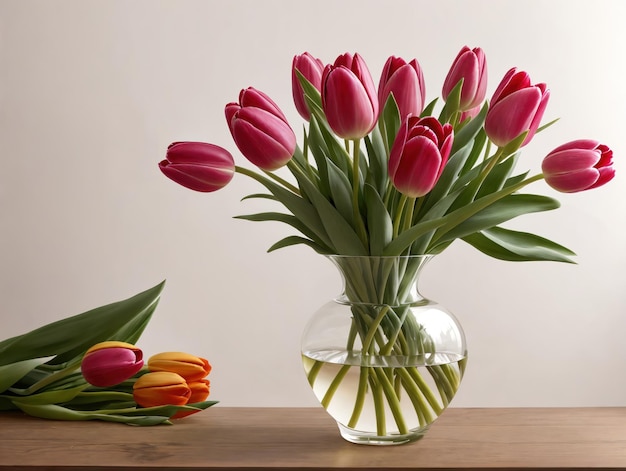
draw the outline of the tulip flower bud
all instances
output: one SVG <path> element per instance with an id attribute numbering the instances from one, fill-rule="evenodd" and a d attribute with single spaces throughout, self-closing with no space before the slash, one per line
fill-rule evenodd
<path id="1" fill-rule="evenodd" d="M 545 180 L 551 187 L 561 192 L 571 193 L 596 188 L 603 185 L 614 178 L 615 172 L 612 159 L 613 153 L 611 149 L 595 140 L 582 139 L 563 144 L 552 151 L 543 159 L 542 168 Z"/>
<path id="2" fill-rule="evenodd" d="M 209 380 L 204 379 L 202 380 L 188 383 L 188 386 L 191 392 L 190 396 L 186 404 L 192 404 L 204 401 L 207 399 L 210 393 L 210 384 Z M 172 417 L 172 419 L 179 419 L 190 415 L 200 411 L 199 409 L 197 410 L 182 410 L 175 413 Z"/>
<path id="3" fill-rule="evenodd" d="M 427 194 L 434 186 L 438 180 L 447 162 L 452 147 L 453 137 L 453 127 L 448 123 L 443 125 L 434 117 L 421 118 L 408 115 L 403 121 L 391 149 L 388 167 L 390 177 L 397 190 L 407 196 L 414 198 Z"/>
<path id="4" fill-rule="evenodd" d="M 163 371 L 147 373 L 139 377 L 133 386 L 133 397 L 136 403 L 143 407 L 151 407 L 165 405 L 185 405 L 188 401 L 191 395 L 191 391 L 185 379 L 176 373 Z"/>
<path id="5" fill-rule="evenodd" d="M 275 170 L 285 165 L 292 157 L 296 148 L 296 138 L 283 113 L 277 105 L 265 94 L 251 87 L 240 92 L 238 104 L 233 102 L 226 105 L 225 110 L 226 119 L 232 136 L 241 153 L 252 163 L 262 169 L 268 171 Z"/>
<path id="6" fill-rule="evenodd" d="M 533 137 L 538 128 L 549 99 L 550 93 L 545 83 L 531 85 L 529 74 L 512 67 L 507 73 L 494 93 L 485 122 L 485 131 L 490 140 L 498 146 L 503 147 L 526 131 L 528 133 L 521 146 L 526 145 Z"/>
<path id="7" fill-rule="evenodd" d="M 97 344 L 88 349 L 83 358 L 81 364 L 81 372 L 86 381 L 90 384 L 97 387 L 107 387 L 119 384 L 137 373 L 143 366 L 142 351 L 133 345 L 124 342 L 114 341 L 105 341 Z"/>
<path id="8" fill-rule="evenodd" d="M 447 100 L 449 95 L 462 78 L 463 80 L 461 91 L 459 110 L 466 111 L 479 106 L 485 99 L 487 87 L 487 66 L 484 51 L 480 48 L 470 49 L 465 45 L 457 55 L 447 75 L 443 85 L 442 92 L 444 100 Z"/>
<path id="9" fill-rule="evenodd" d="M 416 59 L 414 59 L 408 63 L 402 58 L 391 56 L 387 60 L 383 68 L 378 89 L 378 98 L 380 107 L 384 107 L 390 94 L 393 94 L 395 100 L 399 110 L 401 119 L 410 114 L 419 116 L 423 109 L 425 104 L 425 84 L 422 70 Z"/>
<path id="10" fill-rule="evenodd" d="M 165 160 L 159 162 L 159 168 L 167 177 L 183 186 L 196 191 L 205 192 L 215 191 L 227 185 L 233 177 L 235 169 L 233 157 L 228 151 L 216 145 L 200 142 L 175 142 L 168 147 Z"/>
<path id="11" fill-rule="evenodd" d="M 191 394 L 188 400 L 189 404 L 205 401 L 210 394 L 210 380 L 206 379 L 196 381 L 188 382 Z"/>
<path id="12" fill-rule="evenodd" d="M 310 112 L 304 96 L 304 92 L 300 83 L 300 80 L 296 71 L 300 72 L 318 91 L 321 91 L 321 82 L 324 65 L 321 60 L 317 59 L 307 52 L 294 56 L 292 64 L 292 93 L 295 105 L 298 112 L 306 121 L 310 121 Z"/>
<path id="13" fill-rule="evenodd" d="M 188 381 L 197 381 L 207 376 L 211 370 L 211 366 L 206 359 L 182 352 L 163 352 L 150 357 L 148 361 L 148 369 L 153 372 L 160 371 L 167 371 L 177 373 Z"/>
<path id="14" fill-rule="evenodd" d="M 322 106 L 330 127 L 338 136 L 344 139 L 357 139 L 366 136 L 375 126 L 378 118 L 379 104 L 373 80 L 365 62 L 359 54 L 345 54 L 338 57 L 333 65 L 327 65 L 322 76 Z"/>

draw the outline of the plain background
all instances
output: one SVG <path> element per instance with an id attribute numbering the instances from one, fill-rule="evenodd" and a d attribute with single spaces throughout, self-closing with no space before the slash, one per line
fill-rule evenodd
<path id="1" fill-rule="evenodd" d="M 344 52 L 359 52 L 367 62 L 376 83 L 387 56 L 417 58 L 424 70 L 428 100 L 440 97 L 442 81 L 461 46 L 483 47 L 489 64 L 489 98 L 505 72 L 513 65 L 529 73 L 534 82 L 546 82 L 553 93 L 544 120 L 562 119 L 525 148 L 517 170 L 538 172 L 542 158 L 554 147 L 576 138 L 595 138 L 613 147 L 618 176 L 607 186 L 590 192 L 561 196 L 540 182 L 528 189 L 561 199 L 560 210 L 515 219 L 506 227 L 536 232 L 576 250 L 578 264 L 500 262 L 489 258 L 458 241 L 426 268 L 421 291 L 453 311 L 466 330 L 469 352 L 468 370 L 453 406 L 626 406 L 626 293 L 623 273 L 626 263 L 624 139 L 626 3 L 621 1 L 387 1 L 275 0 L 189 1 L 1 0 L 0 5 L 0 141 L 2 148 L 0 175 L 0 338 L 20 334 L 52 321 L 130 296 L 167 279 L 160 305 L 139 344 L 147 356 L 165 350 L 182 350 L 204 356 L 213 364 L 211 397 L 225 406 L 316 406 L 300 365 L 300 335 L 310 314 L 340 291 L 340 279 L 329 262 L 303 246 L 266 254 L 267 247 L 291 232 L 279 223 L 254 223 L 232 218 L 237 215 L 275 209 L 262 201 L 240 201 L 245 195 L 262 190 L 251 180 L 239 175 L 222 191 L 210 194 L 194 193 L 167 180 L 156 167 L 169 143 L 183 139 L 214 142 L 231 150 L 239 165 L 249 166 L 231 141 L 222 112 L 225 103 L 236 100 L 240 89 L 253 86 L 268 93 L 285 112 L 301 141 L 303 123 L 292 104 L 290 79 L 291 57 L 307 50 L 328 63 Z"/>

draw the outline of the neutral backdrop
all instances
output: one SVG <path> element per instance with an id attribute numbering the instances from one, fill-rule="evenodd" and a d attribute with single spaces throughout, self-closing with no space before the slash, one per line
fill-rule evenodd
<path id="1" fill-rule="evenodd" d="M 211 397 L 225 406 L 317 406 L 302 372 L 299 350 L 300 335 L 311 313 L 340 291 L 340 279 L 329 262 L 306 247 L 294 247 L 267 254 L 267 248 L 291 231 L 277 223 L 254 223 L 232 218 L 237 215 L 270 209 L 269 202 L 240 200 L 262 188 L 239 174 L 224 190 L 206 195 L 189 191 L 165 178 L 156 167 L 169 143 L 179 140 L 207 140 L 228 148 L 241 166 L 249 166 L 230 139 L 222 108 L 249 85 L 265 91 L 282 107 L 301 141 L 303 123 L 291 100 L 290 69 L 293 55 L 308 51 L 328 63 L 344 52 L 359 52 L 366 60 L 376 83 L 387 56 L 417 58 L 424 70 L 429 101 L 441 95 L 441 83 L 461 46 L 483 47 L 489 63 L 489 98 L 505 72 L 513 65 L 527 71 L 535 82 L 547 82 L 552 94 L 544 120 L 561 119 L 524 149 L 519 169 L 538 172 L 542 157 L 559 144 L 578 138 L 595 138 L 614 148 L 617 176 L 609 185 L 591 192 L 561 196 L 540 182 L 531 190 L 559 198 L 563 206 L 557 211 L 518 218 L 507 227 L 537 232 L 577 251 L 576 264 L 502 262 L 488 258 L 459 241 L 428 265 L 422 282 L 422 293 L 453 310 L 466 330 L 469 353 L 468 370 L 453 406 L 626 406 L 626 298 L 625 143 L 624 139 L 626 2 L 620 1 L 472 1 L 272 0 L 190 1 L 0 0 L 0 226 L 0 338 L 8 337 L 134 294 L 168 279 L 158 308 L 139 344 L 147 356 L 165 350 L 182 350 L 204 356 L 213 364 Z"/>

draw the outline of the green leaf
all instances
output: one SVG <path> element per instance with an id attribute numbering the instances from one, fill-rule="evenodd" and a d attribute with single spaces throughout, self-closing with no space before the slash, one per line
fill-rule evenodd
<path id="1" fill-rule="evenodd" d="M 327 162 L 328 177 L 332 200 L 334 205 L 345 220 L 349 222 L 352 227 L 355 227 L 353 206 L 352 205 L 352 190 L 350 182 L 346 176 L 331 160 Z"/>
<path id="2" fill-rule="evenodd" d="M 455 133 L 452 150 L 452 155 L 460 149 L 468 145 L 479 133 L 483 128 L 484 122 L 486 118 L 488 107 L 486 102 L 477 116 L 476 116 L 457 133 Z"/>
<path id="3" fill-rule="evenodd" d="M 388 158 L 380 131 L 378 127 L 375 127 L 370 136 L 365 136 L 365 143 L 367 151 L 369 163 L 369 171 L 366 177 L 366 182 L 372 184 L 379 194 L 384 194 L 386 190 L 388 182 Z"/>
<path id="4" fill-rule="evenodd" d="M 306 245 L 310 247 L 318 253 L 323 254 L 332 254 L 332 251 L 330 249 L 321 246 L 312 240 L 297 236 L 289 236 L 280 240 L 271 246 L 268 250 L 269 253 L 278 249 L 300 244 Z"/>
<path id="5" fill-rule="evenodd" d="M 489 256 L 506 261 L 552 261 L 574 263 L 569 257 L 576 255 L 570 249 L 537 235 L 525 232 L 513 231 L 498 227 L 494 227 L 464 237 L 463 240 Z"/>
<path id="6" fill-rule="evenodd" d="M 387 144 L 387 149 L 391 150 L 402 121 L 396 101 L 392 93 L 390 94 L 384 106 L 379 124 L 382 124 L 381 133 Z"/>
<path id="7" fill-rule="evenodd" d="M 367 226 L 370 237 L 369 242 L 371 255 L 382 255 L 386 246 L 391 242 L 393 234 L 393 222 L 380 196 L 372 185 L 366 184 L 364 188 L 364 195 L 367 211 Z"/>
<path id="8" fill-rule="evenodd" d="M 8 399 L 12 399 L 17 401 L 21 404 L 35 405 L 56 404 L 62 403 L 70 401 L 86 388 L 90 385 L 84 381 L 82 385 L 68 389 L 56 389 L 26 396 L 7 396 L 9 395 L 0 396 Z"/>
<path id="9" fill-rule="evenodd" d="M 451 91 L 447 98 L 445 103 L 439 116 L 439 121 L 442 123 L 450 122 L 454 114 L 459 111 L 460 105 L 461 91 L 464 79 L 460 79 L 459 81 Z"/>
<path id="10" fill-rule="evenodd" d="M 235 216 L 236 219 L 241 219 L 256 222 L 261 222 L 272 221 L 281 222 L 291 226 L 306 236 L 312 239 L 316 238 L 315 233 L 308 228 L 302 221 L 293 215 L 276 212 L 265 212 L 255 214 Z"/>
<path id="11" fill-rule="evenodd" d="M 420 117 L 424 117 L 433 116 L 435 106 L 438 101 L 438 98 L 435 98 L 425 107 L 420 116 Z"/>
<path id="12" fill-rule="evenodd" d="M 489 173 L 481 185 L 477 194 L 477 198 L 496 192 L 503 188 L 508 178 L 514 169 L 517 162 L 517 156 L 520 154 L 515 154 L 496 165 Z"/>
<path id="13" fill-rule="evenodd" d="M 558 201 L 552 198 L 540 195 L 522 194 L 512 194 L 502 198 L 488 206 L 444 233 L 439 238 L 435 238 L 435 242 L 440 243 L 464 237 L 476 232 L 493 227 L 521 215 L 534 212 L 539 212 L 557 209 L 560 205 Z"/>
<path id="14" fill-rule="evenodd" d="M 30 359 L 56 356 L 53 362 L 63 362 L 66 356 L 75 357 L 75 352 L 85 351 L 96 343 L 107 340 L 125 326 L 154 307 L 164 286 L 164 281 L 154 287 L 125 300 L 117 302 L 93 309 L 84 313 L 57 321 L 34 330 L 28 333 L 15 337 L 0 342 L 0 366 Z"/>
<path id="15" fill-rule="evenodd" d="M 310 202 L 277 184 L 267 178 L 252 172 L 247 175 L 256 180 L 263 185 L 299 220 L 316 236 L 314 240 L 323 246 L 331 247 L 332 245 L 329 235 L 325 231 L 323 223 L 316 209 Z"/>
<path id="16" fill-rule="evenodd" d="M 41 364 L 44 361 L 41 359 L 28 359 L 20 361 L 11 364 L 0 366 L 0 393 L 3 392 L 25 376 L 37 366 Z"/>
<path id="17" fill-rule="evenodd" d="M 331 242 L 328 246 L 333 249 L 334 253 L 338 253 L 346 255 L 367 255 L 366 249 L 352 227 L 329 201 L 303 175 L 296 175 L 301 189 L 311 198 L 311 202 L 318 214 L 323 227 L 328 235 Z"/>

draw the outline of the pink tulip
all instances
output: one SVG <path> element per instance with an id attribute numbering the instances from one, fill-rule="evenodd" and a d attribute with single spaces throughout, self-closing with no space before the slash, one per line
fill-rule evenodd
<path id="1" fill-rule="evenodd" d="M 481 48 L 470 49 L 465 45 L 457 55 L 447 75 L 443 85 L 442 92 L 444 100 L 447 100 L 450 93 L 462 78 L 463 84 L 461 89 L 460 104 L 460 111 L 466 111 L 478 107 L 485 99 L 487 87 L 487 65 L 485 55 Z"/>
<path id="2" fill-rule="evenodd" d="M 292 64 L 292 93 L 295 105 L 298 112 L 306 121 L 310 121 L 310 112 L 304 96 L 304 92 L 300 83 L 296 70 L 300 72 L 317 90 L 321 92 L 321 86 L 322 74 L 324 69 L 324 65 L 321 60 L 317 59 L 307 52 L 294 56 Z"/>
<path id="3" fill-rule="evenodd" d="M 407 196 L 415 198 L 427 194 L 434 186 L 438 180 L 447 162 L 453 144 L 453 127 L 447 122 L 444 126 L 434 117 L 421 118 L 408 115 L 402 122 L 390 153 L 388 168 L 390 177 L 397 190 Z"/>
<path id="4" fill-rule="evenodd" d="M 549 98 L 550 93 L 545 83 L 531 85 L 529 74 L 512 67 L 507 73 L 494 93 L 485 122 L 485 132 L 492 142 L 501 147 L 507 144 L 525 132 L 529 132 L 521 146 L 526 145 L 533 137 L 538 128 Z"/>
<path id="5" fill-rule="evenodd" d="M 561 192 L 571 193 L 596 188 L 603 185 L 613 179 L 615 172 L 612 159 L 613 153 L 611 149 L 595 140 L 582 139 L 569 142 L 556 148 L 545 157 L 542 164 L 542 169 L 546 182 L 553 188 Z"/>
<path id="6" fill-rule="evenodd" d="M 241 153 L 252 163 L 262 169 L 268 171 L 275 170 L 285 165 L 293 156 L 296 146 L 296 138 L 283 113 L 277 105 L 267 95 L 251 87 L 240 91 L 239 102 L 226 104 L 225 115 L 232 136 Z"/>
<path id="7" fill-rule="evenodd" d="M 133 345 L 124 342 L 114 341 L 106 341 L 92 346 L 85 354 L 81 363 L 81 372 L 86 381 L 90 384 L 97 387 L 107 387 L 119 384 L 137 373 L 143 366 L 142 351 Z"/>
<path id="8" fill-rule="evenodd" d="M 419 116 L 423 109 L 425 104 L 425 84 L 422 70 L 416 59 L 414 59 L 408 63 L 402 58 L 390 56 L 383 67 L 378 90 L 378 98 L 380 107 L 384 107 L 390 94 L 393 94 L 399 110 L 401 119 L 410 114 Z"/>
<path id="9" fill-rule="evenodd" d="M 377 122 L 379 106 L 375 88 L 371 75 L 365 62 L 359 54 L 345 54 L 338 57 L 333 65 L 327 65 L 324 70 L 322 78 L 322 105 L 329 125 L 338 136 L 345 139 L 358 139 L 364 137 L 373 129 Z"/>
<path id="10" fill-rule="evenodd" d="M 165 160 L 159 162 L 159 168 L 167 177 L 183 186 L 196 191 L 205 192 L 215 191 L 227 185 L 233 177 L 235 169 L 233 157 L 228 151 L 216 145 L 200 142 L 175 142 L 168 147 Z"/>

